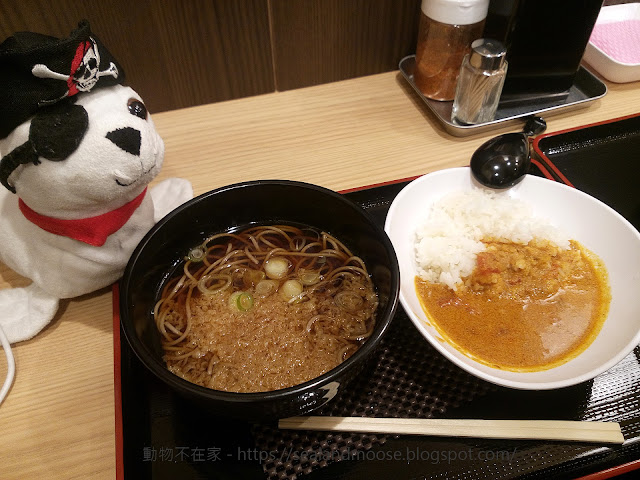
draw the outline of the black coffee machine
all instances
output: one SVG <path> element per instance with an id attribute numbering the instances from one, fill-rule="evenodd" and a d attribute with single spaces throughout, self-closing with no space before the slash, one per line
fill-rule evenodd
<path id="1" fill-rule="evenodd" d="M 508 68 L 500 103 L 507 106 L 516 102 L 525 103 L 567 97 L 575 77 L 595 23 L 604 0 L 491 0 L 485 26 L 484 37 L 500 40 L 506 45 Z"/>

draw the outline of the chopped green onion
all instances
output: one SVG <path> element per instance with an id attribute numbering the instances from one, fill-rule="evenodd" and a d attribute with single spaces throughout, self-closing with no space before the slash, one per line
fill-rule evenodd
<path id="1" fill-rule="evenodd" d="M 303 292 L 303 285 L 299 281 L 295 280 L 287 280 L 282 286 L 279 291 L 281 295 L 285 300 L 289 301 L 298 296 Z"/>
<path id="2" fill-rule="evenodd" d="M 298 273 L 298 277 L 303 285 L 309 286 L 318 283 L 321 279 L 320 273 L 316 271 L 301 269 Z"/>
<path id="3" fill-rule="evenodd" d="M 272 279 L 280 279 L 284 278 L 287 274 L 289 269 L 289 262 L 286 258 L 280 257 L 272 257 L 266 261 L 264 265 L 264 269 L 267 276 Z"/>
<path id="4" fill-rule="evenodd" d="M 255 286 L 255 295 L 262 297 L 266 297 L 270 295 L 278 289 L 279 283 L 274 280 L 262 280 Z"/>
<path id="5" fill-rule="evenodd" d="M 203 246 L 198 246 L 191 249 L 185 259 L 194 263 L 197 263 L 203 261 L 206 256 L 206 252 Z"/>
<path id="6" fill-rule="evenodd" d="M 231 296 L 229 300 L 231 307 L 237 309 L 238 311 L 245 312 L 249 310 L 253 307 L 254 303 L 253 297 L 250 293 L 246 292 L 234 292 Z"/>

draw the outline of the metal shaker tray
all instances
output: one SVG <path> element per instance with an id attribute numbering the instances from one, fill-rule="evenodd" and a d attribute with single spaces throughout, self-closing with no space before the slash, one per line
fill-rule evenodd
<path id="1" fill-rule="evenodd" d="M 403 76 L 442 124 L 447 132 L 455 136 L 466 136 L 480 133 L 514 124 L 518 125 L 522 123 L 523 118 L 533 115 L 549 115 L 587 106 L 591 102 L 604 96 L 607 91 L 606 85 L 582 65 L 578 70 L 573 85 L 565 98 L 552 96 L 518 104 L 499 105 L 494 121 L 472 125 L 459 125 L 451 120 L 453 101 L 437 101 L 429 99 L 422 94 L 414 82 L 413 77 L 415 65 L 415 54 L 402 58 L 399 64 L 399 69 Z"/>

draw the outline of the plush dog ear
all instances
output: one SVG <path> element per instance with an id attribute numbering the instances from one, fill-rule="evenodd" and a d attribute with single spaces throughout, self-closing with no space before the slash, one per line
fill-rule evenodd
<path id="1" fill-rule="evenodd" d="M 81 142 L 88 127 L 88 114 L 82 106 L 66 102 L 42 110 L 33 118 L 30 128 L 29 137 L 33 150 L 40 156 L 53 161 L 59 161 L 63 160 L 73 153 Z"/>
<path id="2" fill-rule="evenodd" d="M 0 183 L 12 192 L 16 192 L 14 187 L 8 182 L 8 178 L 19 165 L 30 163 L 37 165 L 40 157 L 53 161 L 59 161 L 63 160 L 73 153 L 81 142 L 88 127 L 88 114 L 82 106 L 67 101 L 41 110 L 33 119 L 30 127 L 28 140 L 0 160 Z"/>

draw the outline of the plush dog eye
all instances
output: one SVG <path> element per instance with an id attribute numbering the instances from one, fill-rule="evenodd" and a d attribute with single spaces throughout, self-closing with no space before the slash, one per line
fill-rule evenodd
<path id="1" fill-rule="evenodd" d="M 143 119 L 147 119 L 147 110 L 144 104 L 140 101 L 136 99 L 130 99 L 128 102 L 128 109 L 131 114 Z"/>

